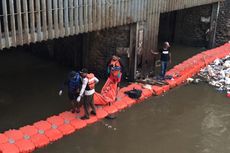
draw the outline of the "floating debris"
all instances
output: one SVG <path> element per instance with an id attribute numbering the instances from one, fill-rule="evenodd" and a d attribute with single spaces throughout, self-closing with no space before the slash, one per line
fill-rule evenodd
<path id="1" fill-rule="evenodd" d="M 226 56 L 225 58 L 221 59 L 217 59 L 212 63 L 203 69 L 200 70 L 199 75 L 200 76 L 204 78 L 209 84 L 215 87 L 218 91 L 227 92 L 228 97 L 230 97 L 230 56 Z M 192 79 L 188 80 L 191 81 L 191 80 Z"/>

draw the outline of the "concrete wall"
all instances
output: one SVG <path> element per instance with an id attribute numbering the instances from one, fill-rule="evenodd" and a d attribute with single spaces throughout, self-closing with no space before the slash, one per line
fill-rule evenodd
<path id="1" fill-rule="evenodd" d="M 226 42 L 230 40 L 230 0 L 226 0 L 223 2 L 221 2 L 220 7 L 220 11 L 218 20 L 217 25 L 216 41 L 216 45 L 218 46 L 225 43 Z"/>
<path id="2" fill-rule="evenodd" d="M 128 24 L 127 26 L 123 26 L 100 31 L 96 32 L 89 33 L 89 46 L 88 51 L 89 51 L 87 59 L 88 60 L 87 64 L 88 69 L 101 77 L 105 77 L 106 68 L 106 64 L 109 59 L 112 55 L 117 53 L 116 52 L 117 48 L 128 48 L 130 44 L 130 27 Z M 124 64 L 127 64 L 127 57 L 126 55 L 122 55 L 122 59 Z"/>
<path id="3" fill-rule="evenodd" d="M 201 6 L 187 9 L 183 10 L 177 12 L 176 21 L 175 38 L 175 42 L 180 43 L 191 46 L 201 47 L 205 46 L 206 42 L 206 35 L 205 33 L 208 28 L 209 30 L 210 25 L 210 21 L 209 23 L 208 20 L 210 17 L 211 13 L 211 5 L 203 5 L 205 6 Z M 201 21 L 201 19 L 202 17 L 206 19 L 207 19 L 207 22 Z"/>
<path id="4" fill-rule="evenodd" d="M 29 50 L 34 54 L 43 58 L 47 58 L 55 60 L 61 64 L 63 65 L 72 67 L 76 69 L 81 69 L 82 67 L 82 62 L 83 42 L 82 35 L 76 35 L 78 36 L 74 36 L 57 39 L 39 43 L 29 45 Z"/>

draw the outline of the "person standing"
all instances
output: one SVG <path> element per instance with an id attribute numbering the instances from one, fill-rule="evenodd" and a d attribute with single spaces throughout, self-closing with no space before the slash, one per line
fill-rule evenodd
<path id="1" fill-rule="evenodd" d="M 169 42 L 164 42 L 163 47 L 164 48 L 160 49 L 160 53 L 161 69 L 161 73 L 160 75 L 162 79 L 165 79 L 165 76 L 168 65 L 171 63 L 171 57 L 170 46 Z"/>
<path id="2" fill-rule="evenodd" d="M 122 71 L 123 65 L 119 57 L 115 55 L 113 55 L 111 59 L 108 61 L 107 66 L 107 72 L 110 79 L 115 83 L 117 83 L 117 87 L 116 96 L 117 98 L 118 91 L 119 93 L 121 78 L 122 80 Z"/>
<path id="3" fill-rule="evenodd" d="M 64 83 L 64 84 L 59 91 L 59 96 L 61 96 L 63 92 L 63 89 L 65 85 L 68 87 L 68 95 L 70 102 L 71 100 L 72 105 L 73 109 L 72 107 L 72 113 L 79 113 L 80 111 L 81 103 L 76 103 L 77 98 L 79 95 L 81 86 L 82 82 L 81 84 L 80 74 L 78 72 L 72 71 L 68 74 L 68 78 Z"/>
<path id="4" fill-rule="evenodd" d="M 85 115 L 80 118 L 84 120 L 86 119 L 89 119 L 90 114 L 89 113 L 89 107 L 93 108 L 92 109 L 91 113 L 92 115 L 96 115 L 96 108 L 94 102 L 95 85 L 100 81 L 91 73 L 88 73 L 88 70 L 84 68 L 84 69 L 81 70 L 80 73 L 82 80 L 82 87 L 80 91 L 80 93 L 77 99 L 77 102 L 80 102 L 82 97 L 84 96 L 83 103 L 85 114 Z"/>

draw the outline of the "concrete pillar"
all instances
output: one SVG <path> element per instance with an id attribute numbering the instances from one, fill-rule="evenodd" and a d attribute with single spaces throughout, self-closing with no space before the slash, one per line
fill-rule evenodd
<path id="1" fill-rule="evenodd" d="M 136 42 L 137 44 L 137 31 L 138 25 L 136 24 L 132 24 L 130 27 L 130 46 L 129 53 L 130 51 L 129 70 L 129 80 L 133 81 L 134 80 L 136 79 L 136 75 L 137 61 Z"/>
<path id="2" fill-rule="evenodd" d="M 216 31 L 218 16 L 219 14 L 220 2 L 212 4 L 211 20 L 209 32 L 210 37 L 209 42 L 208 48 L 209 46 L 209 48 L 213 48 L 215 47 L 216 35 Z"/>
<path id="3" fill-rule="evenodd" d="M 144 27 L 145 23 L 143 22 L 139 22 L 135 24 L 132 24 L 130 27 L 130 57 L 129 70 L 130 78 L 128 78 L 132 81 L 136 79 L 137 66 L 138 62 L 138 56 L 143 56 L 144 50 Z"/>

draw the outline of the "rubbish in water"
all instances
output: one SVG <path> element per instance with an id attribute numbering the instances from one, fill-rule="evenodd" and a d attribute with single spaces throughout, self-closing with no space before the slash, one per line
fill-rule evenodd
<path id="1" fill-rule="evenodd" d="M 215 86 L 217 91 L 223 92 L 227 93 L 227 96 L 230 97 L 230 56 L 226 56 L 225 58 L 221 59 L 217 59 L 212 63 L 208 65 L 208 66 L 203 69 L 200 70 L 199 75 L 200 76 L 204 78 L 210 85 Z M 190 82 L 193 79 L 189 79 Z"/>

